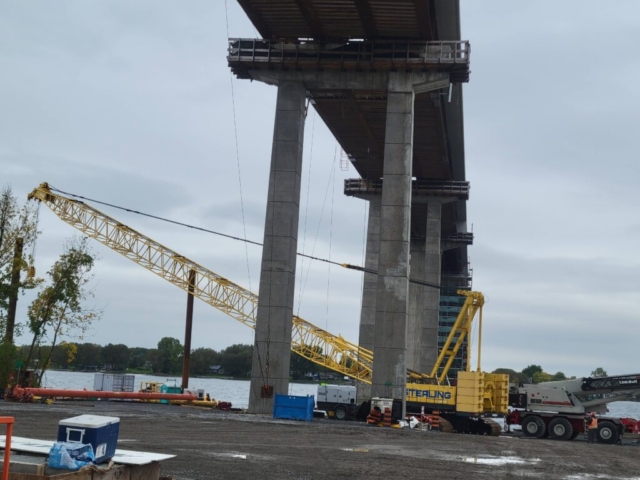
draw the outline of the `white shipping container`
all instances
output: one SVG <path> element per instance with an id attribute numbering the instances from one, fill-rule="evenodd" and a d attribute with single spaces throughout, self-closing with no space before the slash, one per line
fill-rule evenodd
<path id="1" fill-rule="evenodd" d="M 96 391 L 103 391 L 103 383 L 104 373 L 95 373 L 94 376 L 94 386 L 93 390 Z"/>
<path id="2" fill-rule="evenodd" d="M 126 392 L 133 392 L 135 384 L 135 375 L 131 374 L 116 374 L 96 373 L 94 377 L 94 390 L 99 391 Z"/>

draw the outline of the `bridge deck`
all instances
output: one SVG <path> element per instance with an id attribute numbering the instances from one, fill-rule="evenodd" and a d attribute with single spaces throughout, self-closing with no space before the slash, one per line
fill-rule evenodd
<path id="1" fill-rule="evenodd" d="M 237 0 L 262 36 L 267 39 L 278 38 L 296 39 L 301 38 L 321 40 L 358 38 L 379 39 L 385 38 L 433 40 L 436 28 L 433 1 L 422 0 L 244 0 Z"/>

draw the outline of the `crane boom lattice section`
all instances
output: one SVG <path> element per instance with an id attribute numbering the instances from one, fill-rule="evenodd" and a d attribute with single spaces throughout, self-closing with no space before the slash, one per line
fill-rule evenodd
<path id="1" fill-rule="evenodd" d="M 44 203 L 61 219 L 85 234 L 175 285 L 188 292 L 190 284 L 189 276 L 191 271 L 195 272 L 194 296 L 251 328 L 255 328 L 258 299 L 257 295 L 121 223 L 87 204 L 53 192 L 47 183 L 43 183 L 29 195 L 29 199 L 35 199 Z M 299 355 L 315 363 L 367 383 L 371 382 L 373 353 L 326 331 L 296 316 L 293 319 L 291 350 Z"/>

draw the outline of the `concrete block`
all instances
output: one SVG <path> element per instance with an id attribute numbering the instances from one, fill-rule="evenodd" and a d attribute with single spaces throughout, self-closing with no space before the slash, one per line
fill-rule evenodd
<path id="1" fill-rule="evenodd" d="M 417 72 L 413 74 L 413 89 L 416 94 L 422 94 L 435 91 L 441 89 L 449 88 L 450 82 L 450 77 L 448 72 L 430 72 L 421 74 Z"/>
<path id="2" fill-rule="evenodd" d="M 392 92 L 413 92 L 413 84 L 414 80 L 413 76 L 411 72 L 401 71 L 389 72 L 387 91 Z"/>
<path id="3" fill-rule="evenodd" d="M 399 399 L 404 401 L 406 392 L 406 365 L 405 352 L 403 349 L 387 348 L 380 348 L 376 347 L 374 355 L 374 363 L 372 389 L 372 396 L 376 396 Z M 390 387 L 387 383 L 391 384 Z"/>
<path id="4" fill-rule="evenodd" d="M 293 237 L 276 236 L 272 235 L 265 238 L 263 246 L 263 256 L 261 268 L 261 272 L 268 272 L 272 270 L 281 271 L 286 271 L 292 273 L 295 269 L 295 264 L 291 263 L 297 259 L 293 258 L 296 253 L 293 247 L 296 241 Z"/>
<path id="5" fill-rule="evenodd" d="M 299 206 L 293 202 L 275 201 L 269 201 L 267 207 L 265 229 L 269 235 L 279 237 L 290 237 L 297 240 L 299 221 Z"/>
<path id="6" fill-rule="evenodd" d="M 384 178 L 388 175 L 407 175 L 410 177 L 412 173 L 413 158 L 412 145 L 404 143 L 387 143 L 384 147 L 384 159 L 390 159 L 390 161 L 384 163 Z"/>
<path id="7" fill-rule="evenodd" d="M 376 309 L 377 313 L 376 318 L 376 323 L 381 314 L 388 313 L 408 313 L 408 279 L 405 277 L 379 276 L 378 283 L 378 296 Z"/>
<path id="8" fill-rule="evenodd" d="M 278 110 L 276 116 L 274 128 L 275 133 L 274 136 L 276 142 L 285 141 L 296 142 L 300 144 L 303 144 L 304 126 L 304 117 L 302 113 L 298 111 Z"/>
<path id="9" fill-rule="evenodd" d="M 374 238 L 370 238 L 367 242 L 366 246 L 365 261 L 365 265 L 369 268 L 377 269 L 378 260 L 380 248 L 380 243 L 379 234 Z"/>
<path id="10" fill-rule="evenodd" d="M 279 84 L 276 108 L 276 113 L 287 111 L 296 112 L 300 114 L 304 113 L 306 94 L 306 88 L 301 82 L 293 80 L 295 81 L 281 81 Z"/>
<path id="11" fill-rule="evenodd" d="M 387 114 L 391 113 L 412 114 L 414 107 L 415 96 L 412 90 L 407 92 L 400 92 L 402 93 L 392 92 L 388 93 L 387 100 Z"/>
<path id="12" fill-rule="evenodd" d="M 385 136 L 385 144 L 412 144 L 413 138 L 413 115 L 410 113 L 387 113 Z"/>
<path id="13" fill-rule="evenodd" d="M 377 298 L 377 280 L 373 287 L 375 288 L 370 287 L 366 289 L 363 289 L 362 305 L 362 309 L 370 307 L 375 309 Z M 365 322 L 365 318 L 361 318 L 361 323 Z M 371 321 L 371 325 L 375 322 Z"/>
<path id="14" fill-rule="evenodd" d="M 272 160 L 271 169 L 277 171 L 292 171 L 301 174 L 303 161 L 303 145 L 298 142 L 288 142 L 274 141 L 272 148 Z"/>
<path id="15" fill-rule="evenodd" d="M 439 248 L 437 254 L 426 254 L 424 258 L 424 265 L 427 271 L 433 273 L 429 276 L 438 283 L 439 283 L 441 259 Z"/>
<path id="16" fill-rule="evenodd" d="M 387 218 L 384 217 L 384 208 L 390 206 L 396 206 L 409 207 L 411 203 L 412 192 L 411 175 L 395 174 L 385 174 L 383 184 L 381 222 L 381 232 L 386 225 Z"/>
<path id="17" fill-rule="evenodd" d="M 358 345 L 373 351 L 373 327 L 376 323 L 376 308 L 375 304 L 370 306 L 362 307 L 362 315 L 360 321 L 360 333 Z"/>
<path id="18" fill-rule="evenodd" d="M 383 213 L 382 216 L 383 220 L 380 237 L 381 247 L 381 253 L 384 242 L 398 240 L 409 244 L 410 238 L 410 219 L 411 215 L 410 206 L 384 206 L 382 209 Z M 407 255 L 408 253 L 408 246 L 407 247 Z"/>
<path id="19" fill-rule="evenodd" d="M 385 338 L 384 348 L 391 348 L 400 349 L 404 351 L 407 338 L 407 313 L 406 312 L 385 312 L 386 321 L 380 323 L 376 322 L 375 331 L 376 339 L 381 338 Z M 383 312 L 378 312 L 379 314 Z"/>
<path id="20" fill-rule="evenodd" d="M 408 242 L 400 241 L 386 241 L 386 248 L 381 249 L 378 273 L 378 288 L 383 287 L 380 283 L 380 277 L 392 277 L 407 278 L 409 271 L 409 246 Z"/>
<path id="21" fill-rule="evenodd" d="M 261 288 L 268 292 L 268 295 L 260 295 L 258 301 L 258 306 L 281 307 L 287 307 L 293 299 L 293 294 L 295 287 L 295 277 L 291 272 L 275 271 L 263 271 L 260 278 Z M 268 284 L 263 286 L 263 282 Z"/>
<path id="22" fill-rule="evenodd" d="M 300 190 L 301 178 L 299 173 L 295 171 L 275 171 L 270 176 L 269 192 L 273 192 L 273 200 L 277 202 L 290 202 L 295 205 L 299 204 L 296 200 L 300 198 Z"/>
<path id="23" fill-rule="evenodd" d="M 371 385 L 363 382 L 356 382 L 356 399 L 357 403 L 361 403 L 365 401 L 371 400 L 372 396 L 371 391 Z"/>
<path id="24" fill-rule="evenodd" d="M 259 342 L 267 342 L 267 337 L 269 337 L 269 343 L 287 342 L 290 343 L 291 339 L 291 335 L 290 330 L 293 317 L 292 309 L 285 307 L 279 307 L 271 306 L 264 308 L 258 308 L 256 327 L 256 338 L 260 338 Z"/>

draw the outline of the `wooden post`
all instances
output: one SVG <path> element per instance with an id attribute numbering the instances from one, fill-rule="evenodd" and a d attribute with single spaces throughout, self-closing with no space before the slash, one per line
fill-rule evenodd
<path id="1" fill-rule="evenodd" d="M 194 294 L 196 278 L 196 271 L 192 269 L 189 273 L 189 282 L 187 304 L 186 318 L 183 361 L 182 384 L 182 391 L 188 388 L 190 364 L 191 338 L 192 334 L 192 329 Z"/>

